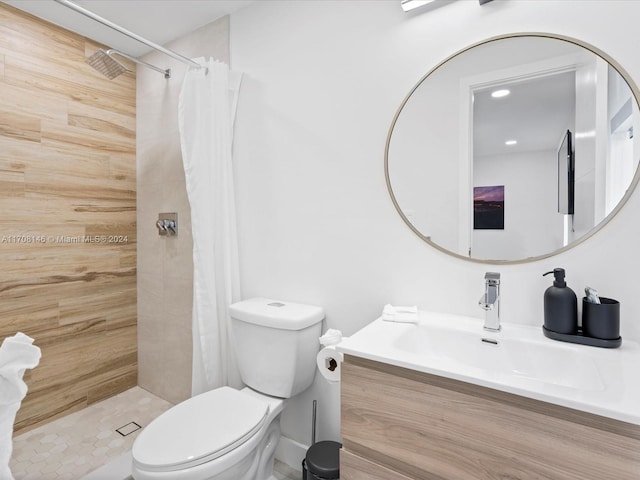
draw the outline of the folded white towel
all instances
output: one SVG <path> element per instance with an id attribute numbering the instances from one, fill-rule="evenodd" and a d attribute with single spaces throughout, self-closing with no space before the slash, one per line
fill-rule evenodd
<path id="1" fill-rule="evenodd" d="M 417 306 L 393 306 L 388 304 L 383 307 L 382 318 L 383 320 L 388 321 L 404 323 L 417 323 L 419 318 Z"/>
<path id="2" fill-rule="evenodd" d="M 342 338 L 342 331 L 335 329 L 328 329 L 325 334 L 319 337 L 319 341 L 322 346 L 328 346 L 335 345 L 341 342 Z"/>
<path id="3" fill-rule="evenodd" d="M 39 362 L 41 354 L 40 349 L 32 344 L 34 340 L 19 331 L 15 336 L 5 338 L 0 347 L 0 480 L 14 480 L 9 467 L 9 462 L 12 451 L 12 443 L 13 425 L 22 400 L 27 392 L 27 386 L 23 379 L 24 372 L 28 368 L 34 368 Z"/>

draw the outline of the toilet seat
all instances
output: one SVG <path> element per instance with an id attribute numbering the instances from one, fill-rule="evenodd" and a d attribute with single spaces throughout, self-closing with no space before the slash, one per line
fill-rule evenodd
<path id="1" fill-rule="evenodd" d="M 229 387 L 221 387 L 188 399 L 165 412 L 148 425 L 140 434 L 133 445 L 132 454 L 135 465 L 147 471 L 174 471 L 193 467 L 213 460 L 240 446 L 257 433 L 265 423 L 269 412 L 269 404 L 264 400 Z"/>

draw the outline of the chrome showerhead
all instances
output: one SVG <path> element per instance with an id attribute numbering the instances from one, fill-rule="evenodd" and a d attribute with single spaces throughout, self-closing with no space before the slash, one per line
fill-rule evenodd
<path id="1" fill-rule="evenodd" d="M 93 68 L 110 79 L 113 79 L 125 72 L 129 71 L 124 65 L 110 55 L 111 50 L 105 52 L 103 49 L 99 49 L 87 59 L 87 63 Z"/>
<path id="2" fill-rule="evenodd" d="M 113 79 L 125 72 L 131 71 L 127 67 L 113 57 L 113 55 L 118 55 L 131 61 L 137 64 L 142 65 L 163 74 L 166 79 L 171 77 L 171 69 L 162 69 L 131 56 L 127 54 L 114 49 L 110 49 L 106 51 L 99 49 L 87 59 L 87 63 L 96 70 L 104 75 L 109 79 Z"/>

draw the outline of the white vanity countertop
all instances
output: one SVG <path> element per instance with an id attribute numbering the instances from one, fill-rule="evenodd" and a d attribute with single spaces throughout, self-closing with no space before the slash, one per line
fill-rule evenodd
<path id="1" fill-rule="evenodd" d="M 383 321 L 379 318 L 336 346 L 340 352 L 401 367 L 454 379 L 511 393 L 631 423 L 640 426 L 640 344 L 623 339 L 620 348 L 602 348 L 561 342 L 544 337 L 541 327 L 503 323 L 501 332 L 493 333 L 482 330 L 483 320 L 469 317 L 420 311 L 418 324 Z"/>

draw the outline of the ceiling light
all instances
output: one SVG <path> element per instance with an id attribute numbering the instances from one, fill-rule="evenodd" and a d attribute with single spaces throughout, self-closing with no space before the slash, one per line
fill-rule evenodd
<path id="1" fill-rule="evenodd" d="M 407 12 L 433 2 L 435 0 L 401 0 L 401 5 L 404 11 Z"/>
<path id="2" fill-rule="evenodd" d="M 510 94 L 510 90 L 506 89 L 500 89 L 492 92 L 491 95 L 494 98 L 501 98 L 509 95 Z"/>
<path id="3" fill-rule="evenodd" d="M 576 132 L 575 137 L 575 139 L 594 138 L 596 137 L 596 133 L 594 129 L 589 131 L 583 132 Z"/>
<path id="4" fill-rule="evenodd" d="M 505 143 L 505 145 L 510 146 L 518 144 L 516 140 L 507 140 Z"/>

